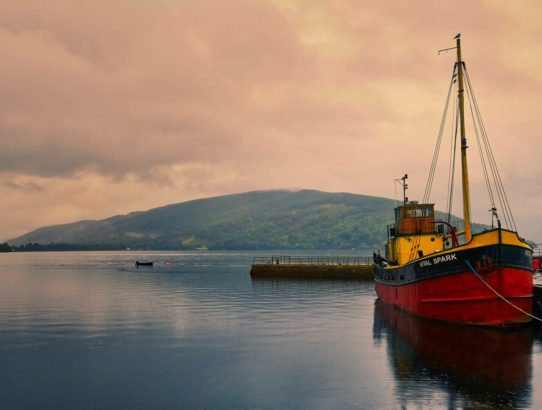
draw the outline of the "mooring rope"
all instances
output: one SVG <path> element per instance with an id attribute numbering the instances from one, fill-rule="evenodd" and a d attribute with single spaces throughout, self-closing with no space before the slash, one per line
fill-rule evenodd
<path id="1" fill-rule="evenodd" d="M 481 281 L 484 284 L 496 295 L 504 301 L 519 311 L 525 314 L 535 320 L 542 322 L 542 318 L 540 318 L 529 313 L 517 306 L 511 302 L 494 289 L 472 266 L 469 262 L 470 261 L 465 261 L 466 264 L 469 268 Z"/>

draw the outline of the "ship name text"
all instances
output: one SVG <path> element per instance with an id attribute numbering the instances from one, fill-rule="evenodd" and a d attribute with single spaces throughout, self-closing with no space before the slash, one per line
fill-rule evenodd
<path id="1" fill-rule="evenodd" d="M 451 254 L 450 254 L 434 257 L 435 258 L 425 260 L 420 262 L 419 265 L 421 267 L 431 266 L 445 262 L 456 261 L 457 257 L 455 253 Z"/>

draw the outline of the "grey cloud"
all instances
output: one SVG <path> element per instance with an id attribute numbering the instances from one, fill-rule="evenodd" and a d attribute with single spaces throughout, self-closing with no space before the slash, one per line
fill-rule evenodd
<path id="1" fill-rule="evenodd" d="M 7 188 L 12 190 L 23 191 L 38 192 L 43 190 L 42 186 L 38 184 L 33 182 L 29 182 L 19 183 L 11 181 L 10 181 L 0 184 L 3 186 Z"/>

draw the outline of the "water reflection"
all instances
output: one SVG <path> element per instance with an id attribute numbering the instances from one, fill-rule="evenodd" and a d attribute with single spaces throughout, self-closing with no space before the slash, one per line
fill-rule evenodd
<path id="1" fill-rule="evenodd" d="M 532 328 L 526 328 L 503 332 L 495 330 L 453 325 L 425 320 L 400 311 L 378 300 L 375 305 L 373 335 L 375 343 L 386 342 L 391 369 L 396 381 L 396 393 L 402 406 L 422 405 L 439 400 L 441 404 L 449 408 L 458 408 L 474 406 L 507 407 L 515 408 L 528 407 L 531 399 L 532 357 Z"/>

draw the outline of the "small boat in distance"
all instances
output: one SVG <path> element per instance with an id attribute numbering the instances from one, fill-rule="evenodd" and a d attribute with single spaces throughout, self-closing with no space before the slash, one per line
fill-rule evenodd
<path id="1" fill-rule="evenodd" d="M 152 261 L 146 262 L 142 262 L 136 261 L 135 263 L 136 267 L 143 266 L 153 266 L 153 262 Z"/>
<path id="2" fill-rule="evenodd" d="M 532 248 L 518 234 L 482 121 L 465 65 L 461 57 L 461 42 L 459 34 L 456 39 L 457 60 L 452 73 L 445 112 L 442 121 L 423 201 L 408 201 L 406 194 L 406 174 L 402 179 L 404 197 L 403 204 L 395 208 L 395 222 L 388 227 L 388 238 L 385 257 L 374 253 L 375 273 L 375 291 L 382 301 L 422 317 L 465 324 L 487 326 L 502 326 L 523 324 L 531 321 L 533 289 L 533 271 Z M 451 216 L 455 162 L 452 155 L 450 162 L 448 209 L 448 219 L 444 221 L 435 219 L 434 204 L 428 202 L 443 134 L 449 106 L 456 107 L 451 117 L 455 127 L 451 134 L 451 139 L 454 144 L 459 133 L 460 139 L 464 231 L 459 232 Z M 464 107 L 465 100 L 467 94 L 474 123 L 472 132 L 476 137 L 491 205 L 492 229 L 473 235 L 471 228 L 470 201 Z M 497 213 L 496 198 L 499 203 L 507 229 L 502 228 L 500 217 Z M 457 83 L 457 101 L 450 103 L 451 91 Z"/>
<path id="3" fill-rule="evenodd" d="M 208 249 L 207 245 L 204 244 L 199 246 L 196 249 L 196 250 L 201 251 L 207 251 Z"/>

